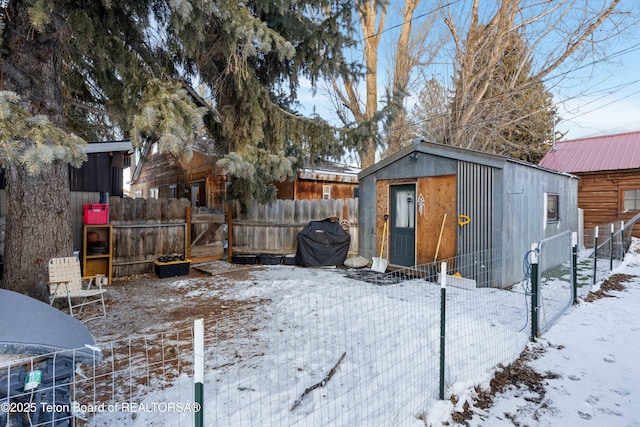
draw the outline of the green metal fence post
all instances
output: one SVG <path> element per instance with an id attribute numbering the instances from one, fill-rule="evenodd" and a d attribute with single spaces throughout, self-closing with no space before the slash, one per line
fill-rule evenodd
<path id="1" fill-rule="evenodd" d="M 610 228 L 610 267 L 609 271 L 613 270 L 614 250 L 614 225 L 615 224 L 611 223 Z"/>
<path id="2" fill-rule="evenodd" d="M 576 232 L 572 232 L 572 284 L 573 300 L 573 304 L 578 304 L 577 293 L 577 269 L 578 247 L 578 236 Z"/>
<path id="3" fill-rule="evenodd" d="M 194 385 L 195 408 L 196 406 L 194 423 L 195 427 L 204 427 L 204 409 L 203 405 L 204 401 L 204 347 L 204 334 L 203 319 L 198 319 L 194 321 Z"/>
<path id="4" fill-rule="evenodd" d="M 531 339 L 533 342 L 538 335 L 538 311 L 539 307 L 538 288 L 539 271 L 538 260 L 539 260 L 538 253 L 538 245 L 534 243 L 531 246 L 530 256 L 531 270 L 531 324 Z"/>
<path id="5" fill-rule="evenodd" d="M 594 244 L 594 250 L 593 257 L 594 255 L 593 270 L 593 285 L 595 285 L 597 280 L 597 255 L 598 241 L 598 237 L 599 227 L 597 226 L 595 227 Z"/>
<path id="6" fill-rule="evenodd" d="M 441 302 L 440 306 L 441 312 L 440 327 L 441 331 L 440 336 L 440 370 L 439 374 L 440 378 L 439 385 L 439 399 L 444 401 L 445 375 L 445 346 L 446 306 L 446 262 L 441 262 L 441 269 L 440 279 L 441 285 Z"/>
<path id="7" fill-rule="evenodd" d="M 625 253 L 626 251 L 624 239 L 624 221 L 621 221 L 621 233 L 620 231 L 621 238 L 620 259 L 623 260 L 624 260 Z"/>

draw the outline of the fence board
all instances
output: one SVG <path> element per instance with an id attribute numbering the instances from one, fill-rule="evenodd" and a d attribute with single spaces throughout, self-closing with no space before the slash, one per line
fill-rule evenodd
<path id="1" fill-rule="evenodd" d="M 297 233 L 303 229 L 310 221 L 319 220 L 334 216 L 343 219 L 343 214 L 346 206 L 350 228 L 351 243 L 349 253 L 357 253 L 358 215 L 358 206 L 357 199 L 330 199 L 328 200 L 279 200 L 275 202 L 263 205 L 254 204 L 242 219 L 234 219 L 233 228 L 233 251 L 240 253 L 271 253 L 280 254 L 295 253 L 297 246 Z"/>

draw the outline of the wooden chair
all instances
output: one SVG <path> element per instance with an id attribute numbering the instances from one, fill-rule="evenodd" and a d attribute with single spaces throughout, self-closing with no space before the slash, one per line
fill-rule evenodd
<path id="1" fill-rule="evenodd" d="M 65 298 L 68 303 L 70 315 L 74 317 L 82 312 L 84 306 L 92 304 L 100 304 L 102 309 L 102 315 L 95 316 L 87 319 L 82 319 L 85 321 L 100 317 L 106 317 L 106 310 L 104 300 L 104 294 L 106 290 L 102 288 L 102 276 L 81 277 L 80 263 L 77 257 L 63 257 L 61 258 L 52 258 L 48 263 L 49 281 L 48 283 L 49 289 L 50 306 L 57 298 Z M 77 300 L 82 298 L 81 302 L 74 304 L 73 300 Z M 78 309 L 74 314 L 74 309 Z M 86 287 L 82 285 L 86 283 Z"/>

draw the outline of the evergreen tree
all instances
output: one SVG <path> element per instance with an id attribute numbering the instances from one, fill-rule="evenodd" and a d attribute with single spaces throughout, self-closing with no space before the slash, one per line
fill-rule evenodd
<path id="1" fill-rule="evenodd" d="M 446 126 L 448 115 L 448 109 L 449 101 L 446 89 L 435 79 L 431 79 L 426 82 L 424 86 L 420 91 L 417 101 L 412 110 L 411 121 L 414 125 L 412 131 L 412 139 L 419 139 L 431 142 L 444 143 Z"/>
<path id="2" fill-rule="evenodd" d="M 206 127 L 215 137 L 220 154 L 229 154 L 223 163 L 237 178 L 236 194 L 247 200 L 272 196 L 266 181 L 291 175 L 296 156 L 318 158 L 340 152 L 340 135 L 319 119 L 303 119 L 293 112 L 300 75 L 314 82 L 323 74 L 347 72 L 341 54 L 344 33 L 349 31 L 340 22 L 349 22 L 350 3 L 331 0 L 250 2 L 183 0 L 102 0 L 82 1 L 8 0 L 0 10 L 0 52 L 2 56 L 0 90 L 0 161 L 6 176 L 7 207 L 5 275 L 2 286 L 40 298 L 45 298 L 46 264 L 50 257 L 72 255 L 72 244 L 68 164 L 79 166 L 84 159 L 81 148 L 84 141 L 127 136 L 139 147 L 149 139 L 159 142 L 160 150 L 188 157 L 193 139 Z M 211 102 L 203 102 L 187 82 L 199 79 L 210 88 Z"/>

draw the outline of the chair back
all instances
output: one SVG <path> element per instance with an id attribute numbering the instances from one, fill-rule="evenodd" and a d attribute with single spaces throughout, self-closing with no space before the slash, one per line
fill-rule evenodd
<path id="1" fill-rule="evenodd" d="M 82 290 L 82 279 L 79 260 L 74 256 L 72 257 L 68 257 L 54 258 L 50 259 L 48 266 L 49 276 L 49 281 L 52 282 L 66 282 L 69 292 L 79 291 Z M 66 296 L 66 289 L 63 283 L 58 286 L 56 292 L 56 283 L 48 285 L 50 286 L 50 294 L 54 294 L 57 296 Z"/>

